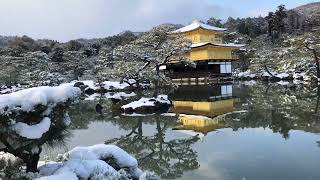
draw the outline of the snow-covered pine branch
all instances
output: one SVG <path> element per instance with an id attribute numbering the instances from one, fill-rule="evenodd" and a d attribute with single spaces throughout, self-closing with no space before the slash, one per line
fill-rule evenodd
<path id="1" fill-rule="evenodd" d="M 185 61 L 185 54 L 188 50 L 192 42 L 180 36 L 168 34 L 168 32 L 175 30 L 177 27 L 174 25 L 166 24 L 154 28 L 151 30 L 143 34 L 137 39 L 128 44 L 121 46 L 114 49 L 114 55 L 113 59 L 117 62 L 114 67 L 114 71 L 119 72 L 118 75 L 123 78 L 128 77 L 135 78 L 136 80 L 141 79 L 146 79 L 150 80 L 155 79 L 163 79 L 159 77 L 159 67 L 173 61 Z M 126 70 L 124 70 L 123 66 L 125 66 Z"/>

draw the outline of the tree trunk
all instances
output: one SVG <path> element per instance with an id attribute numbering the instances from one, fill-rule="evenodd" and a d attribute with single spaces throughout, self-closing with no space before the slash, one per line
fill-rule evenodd
<path id="1" fill-rule="evenodd" d="M 26 162 L 26 167 L 27 167 L 26 171 L 29 172 L 38 172 L 38 167 L 37 169 L 39 158 L 40 160 L 40 153 L 38 154 L 30 155 L 27 161 Z"/>
<path id="2" fill-rule="evenodd" d="M 317 101 L 315 109 L 315 114 L 318 114 L 318 111 L 320 99 L 320 86 L 318 86 L 317 89 Z"/>
<path id="3" fill-rule="evenodd" d="M 319 80 L 320 76 L 320 67 L 319 58 L 316 50 L 312 48 L 311 49 L 308 45 L 304 46 L 309 50 L 311 50 L 313 54 L 315 63 L 316 65 L 317 77 Z"/>
<path id="4" fill-rule="evenodd" d="M 157 97 L 159 93 L 159 88 L 160 84 L 159 86 L 160 72 L 159 66 L 157 63 L 156 68 L 156 72 L 157 78 L 154 83 L 155 87 L 154 94 L 153 92 L 153 97 Z"/>
<path id="5" fill-rule="evenodd" d="M 157 132 L 157 136 L 156 134 L 159 144 L 158 148 L 160 153 L 159 154 L 159 159 L 162 159 L 163 153 L 163 146 L 164 138 L 161 127 L 160 119 L 158 118 L 156 119 L 156 123 L 157 129 L 156 127 L 158 134 Z"/>
<path id="6" fill-rule="evenodd" d="M 265 71 L 272 77 L 274 77 L 274 75 L 268 70 L 267 65 L 264 65 Z"/>
<path id="7" fill-rule="evenodd" d="M 319 80 L 320 76 L 320 65 L 316 50 L 313 50 L 315 60 L 317 73 L 317 77 Z"/>
<path id="8" fill-rule="evenodd" d="M 142 137 L 143 135 L 143 129 L 142 125 L 143 127 L 142 121 L 140 118 L 138 121 L 138 133 L 139 137 Z"/>

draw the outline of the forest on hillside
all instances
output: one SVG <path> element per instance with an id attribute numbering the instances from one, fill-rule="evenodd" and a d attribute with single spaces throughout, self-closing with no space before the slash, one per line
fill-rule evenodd
<path id="1" fill-rule="evenodd" d="M 81 80 L 86 79 L 103 80 L 136 75 L 138 71 L 142 72 L 140 68 L 145 65 L 144 57 L 147 55 L 159 60 L 150 62 L 156 67 L 165 61 L 159 59 L 160 52 L 153 49 L 142 47 L 140 42 L 147 44 L 163 43 L 161 49 L 170 54 L 169 48 L 176 47 L 183 49 L 179 44 L 177 39 L 171 39 L 167 36 L 165 31 L 177 29 L 183 25 L 163 24 L 147 32 L 138 33 L 127 31 L 114 36 L 96 39 L 78 39 L 63 43 L 53 40 L 43 39 L 35 40 L 27 36 L 15 37 L 0 36 L 0 62 L 5 68 L 0 69 L 0 83 L 8 86 L 19 84 L 31 86 L 44 85 L 52 85 L 73 80 Z M 202 21 L 209 25 L 228 28 L 228 33 L 224 38 L 225 42 L 242 43 L 247 44 L 246 48 L 242 48 L 238 53 L 240 60 L 236 66 L 236 72 L 249 71 L 255 74 L 267 72 L 272 75 L 272 72 L 293 74 L 297 72 L 306 72 L 309 79 L 320 75 L 320 71 L 316 62 L 319 57 L 319 51 L 320 3 L 312 3 L 292 9 L 287 10 L 284 5 L 280 5 L 275 12 L 271 12 L 265 17 L 234 18 L 230 17 L 225 21 L 213 17 Z M 171 59 L 180 57 L 181 53 L 176 52 Z M 146 71 L 142 76 L 151 76 Z M 144 51 L 137 51 L 138 47 Z M 130 53 L 136 55 L 128 57 Z M 142 56 L 137 58 L 137 53 Z"/>

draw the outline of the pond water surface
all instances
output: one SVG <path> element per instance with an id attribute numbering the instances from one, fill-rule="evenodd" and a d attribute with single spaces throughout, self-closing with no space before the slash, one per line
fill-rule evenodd
<path id="1" fill-rule="evenodd" d="M 118 102 L 103 97 L 92 100 L 82 100 L 74 106 L 69 113 L 72 121 L 70 135 L 65 138 L 65 143 L 54 148 L 46 147 L 42 154 L 44 159 L 47 155 L 52 159 L 59 153 L 63 153 L 76 146 L 86 146 L 101 143 L 111 143 L 119 146 L 137 158 L 142 169 L 152 171 L 163 179 L 217 179 L 221 180 L 262 179 L 268 180 L 273 179 L 320 179 L 320 136 L 319 93 L 318 89 L 292 85 L 286 87 L 274 84 L 268 85 L 258 84 L 250 85 L 237 84 L 233 85 L 209 86 L 184 86 L 172 92 L 167 92 L 170 100 L 174 102 L 174 107 L 170 109 L 168 113 L 143 115 L 123 115 L 115 110 L 120 106 Z M 102 113 L 96 113 L 96 104 L 103 105 Z M 139 95 L 132 97 L 128 100 L 139 99 Z"/>

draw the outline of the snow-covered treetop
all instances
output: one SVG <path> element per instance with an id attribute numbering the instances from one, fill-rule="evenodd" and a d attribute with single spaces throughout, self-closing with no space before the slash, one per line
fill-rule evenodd
<path id="1" fill-rule="evenodd" d="M 197 20 L 196 20 L 192 22 L 192 24 L 186 26 L 171 32 L 172 33 L 183 33 L 195 30 L 196 29 L 200 28 L 213 31 L 225 31 L 228 29 L 216 27 L 205 24 L 202 23 Z"/>
<path id="2" fill-rule="evenodd" d="M 81 95 L 81 91 L 79 88 L 75 87 L 71 84 L 62 84 L 62 85 L 54 87 L 45 86 L 32 88 L 23 90 L 16 92 L 10 94 L 0 95 L 0 114 L 4 113 L 5 111 L 9 111 L 13 109 L 17 108 L 23 111 L 29 112 L 33 110 L 35 106 L 39 105 L 43 105 L 45 106 L 51 104 L 55 104 L 61 102 L 65 102 L 70 99 L 73 99 Z"/>

